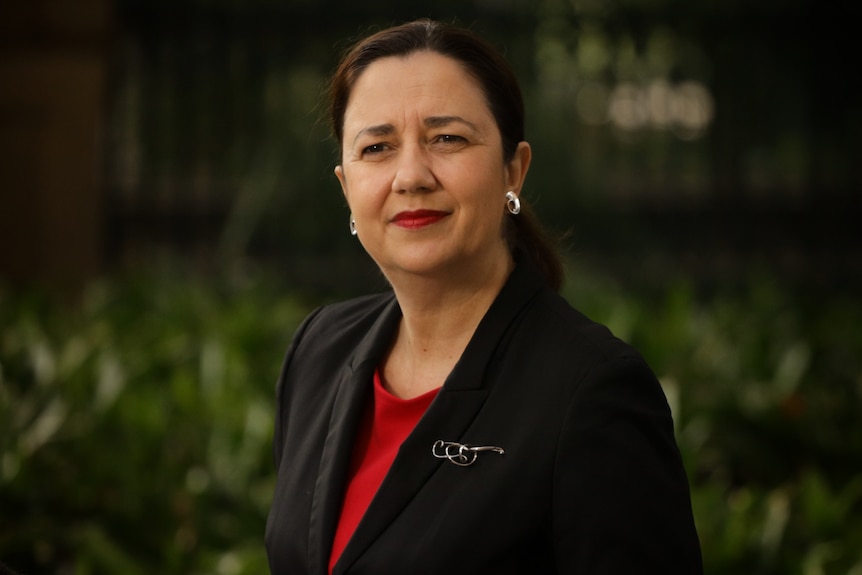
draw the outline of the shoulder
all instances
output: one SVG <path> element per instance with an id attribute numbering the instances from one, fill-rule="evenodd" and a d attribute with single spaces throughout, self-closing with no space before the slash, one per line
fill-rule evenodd
<path id="1" fill-rule="evenodd" d="M 495 393 L 508 398 L 522 411 L 532 405 L 543 422 L 557 421 L 562 423 L 571 409 L 588 409 L 597 402 L 604 402 L 608 396 L 624 395 L 630 398 L 647 396 L 647 401 L 662 411 L 666 410 L 666 400 L 655 375 L 642 356 L 634 347 L 617 337 L 605 326 L 592 320 L 551 289 L 541 289 L 532 296 L 501 338 L 493 369 Z M 532 400 L 525 403 L 523 399 L 525 390 L 529 390 Z"/>
<path id="2" fill-rule="evenodd" d="M 582 423 L 605 417 L 617 417 L 624 413 L 649 412 L 652 424 L 670 430 L 671 413 L 665 393 L 655 372 L 638 349 L 618 337 L 606 326 L 592 320 L 556 293 L 548 291 L 540 293 L 532 303 L 522 323 L 519 338 L 519 348 L 525 354 L 524 362 L 530 366 L 533 386 L 559 403 L 559 408 Z"/>
<path id="3" fill-rule="evenodd" d="M 376 352 L 387 325 L 380 319 L 394 317 L 398 311 L 393 293 L 382 293 L 322 306 L 311 312 L 297 328 L 285 355 L 277 384 L 277 400 L 280 410 L 285 410 L 290 403 L 305 409 L 331 400 L 337 386 L 329 384 L 338 380 L 342 371 L 356 354 L 357 350 L 370 348 L 366 355 Z M 285 413 L 278 413 L 282 419 Z"/>
<path id="4" fill-rule="evenodd" d="M 550 380 L 556 380 L 562 395 L 557 397 L 568 413 L 567 418 L 578 422 L 578 426 L 604 425 L 610 420 L 631 422 L 640 419 L 644 428 L 660 429 L 672 440 L 671 412 L 663 389 L 655 372 L 636 348 L 614 335 L 608 327 L 592 320 L 554 292 L 546 292 L 539 295 L 533 304 L 526 332 L 535 334 L 533 346 L 545 350 L 541 360 L 535 363 L 537 371 Z"/>
<path id="5" fill-rule="evenodd" d="M 602 324 L 594 321 L 572 305 L 564 298 L 549 288 L 539 292 L 525 311 L 519 330 L 524 338 L 529 340 L 531 349 L 546 349 L 549 354 L 556 353 L 568 361 L 581 364 L 586 367 L 609 362 L 622 361 L 627 364 L 631 361 L 643 362 L 642 356 L 635 348 L 612 333 L 609 328 Z"/>
<path id="6" fill-rule="evenodd" d="M 369 319 L 369 316 L 376 317 L 376 313 L 383 309 L 394 300 L 394 294 L 389 291 L 368 295 L 366 295 L 343 301 L 323 305 L 313 312 L 319 321 L 333 320 L 350 323 Z"/>
<path id="7" fill-rule="evenodd" d="M 390 291 L 317 307 L 307 316 L 296 329 L 283 361 L 279 387 L 283 386 L 286 379 L 292 374 L 321 381 L 327 381 L 333 377 L 356 351 L 362 342 L 373 343 L 383 332 L 381 318 L 388 318 L 400 314 L 394 296 Z"/>
<path id="8" fill-rule="evenodd" d="M 547 363 L 560 374 L 567 373 L 577 376 L 577 372 L 598 362 L 623 357 L 640 358 L 639 354 L 631 346 L 614 336 L 607 327 L 590 319 L 546 283 L 529 258 L 523 256 L 486 317 L 486 323 L 503 335 L 501 343 L 507 354 L 515 354 L 522 357 L 526 364 L 542 367 Z M 491 336 L 494 330 L 486 330 L 485 336 Z"/>
<path id="9" fill-rule="evenodd" d="M 294 343 L 299 343 L 302 339 L 322 337 L 330 341 L 343 338 L 362 337 L 378 319 L 384 310 L 395 304 L 394 294 L 390 291 L 377 294 L 364 296 L 344 301 L 321 306 L 311 312 L 298 327 L 294 336 Z"/>

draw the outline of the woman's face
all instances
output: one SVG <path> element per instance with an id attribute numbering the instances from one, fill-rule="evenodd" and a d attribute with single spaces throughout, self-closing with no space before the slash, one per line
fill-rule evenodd
<path id="1" fill-rule="evenodd" d="M 463 273 L 486 273 L 493 265 L 509 265 L 510 256 L 502 232 L 506 204 L 505 193 L 510 190 L 519 194 L 530 160 L 530 147 L 522 141 L 513 160 L 504 163 L 500 133 L 479 84 L 456 61 L 433 52 L 418 52 L 405 57 L 385 57 L 369 65 L 354 84 L 345 113 L 341 164 L 335 170 L 356 223 L 359 241 L 389 279 L 402 273 L 461 278 Z"/>

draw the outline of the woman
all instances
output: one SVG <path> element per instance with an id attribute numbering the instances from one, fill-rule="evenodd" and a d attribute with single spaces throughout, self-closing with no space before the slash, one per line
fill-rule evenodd
<path id="1" fill-rule="evenodd" d="M 520 196 L 532 153 L 524 139 L 523 105 L 516 79 L 500 55 L 469 31 L 424 20 L 384 30 L 358 43 L 345 55 L 331 82 L 331 121 L 341 149 L 341 164 L 334 169 L 351 212 L 350 228 L 389 281 L 391 291 L 317 309 L 298 327 L 279 378 L 274 448 L 278 476 L 266 537 L 271 572 L 275 574 L 518 574 L 700 573 L 701 563 L 686 479 L 674 437 L 669 409 L 658 382 L 637 352 L 570 307 L 558 294 L 563 269 Z"/>

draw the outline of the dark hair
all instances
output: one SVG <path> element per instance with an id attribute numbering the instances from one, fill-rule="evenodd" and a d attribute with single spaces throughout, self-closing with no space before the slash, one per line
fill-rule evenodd
<path id="1" fill-rule="evenodd" d="M 332 130 L 339 144 L 343 144 L 343 122 L 351 91 L 358 78 L 370 64 L 381 58 L 403 56 L 422 51 L 431 51 L 453 59 L 478 81 L 501 135 L 504 159 L 507 163 L 513 158 L 519 143 L 525 140 L 523 99 L 517 79 L 508 63 L 492 45 L 472 31 L 426 19 L 421 19 L 377 32 L 360 41 L 347 50 L 331 79 L 329 87 L 329 112 Z M 564 275 L 562 263 L 555 247 L 530 208 L 521 198 L 522 211 L 518 216 L 507 218 L 506 232 L 511 252 L 524 251 L 534 260 L 550 286 L 557 290 L 561 287 Z"/>

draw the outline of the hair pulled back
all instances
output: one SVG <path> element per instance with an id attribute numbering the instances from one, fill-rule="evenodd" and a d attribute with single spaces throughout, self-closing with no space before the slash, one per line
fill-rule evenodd
<path id="1" fill-rule="evenodd" d="M 420 51 L 430 51 L 456 60 L 479 84 L 501 135 L 504 159 L 507 163 L 512 160 L 520 142 L 525 140 L 524 104 L 518 81 L 508 63 L 492 45 L 472 31 L 426 19 L 420 19 L 374 33 L 351 46 L 343 56 L 330 81 L 329 90 L 329 113 L 332 131 L 340 146 L 343 142 L 344 116 L 354 84 L 367 67 L 377 60 L 388 57 L 403 57 Z M 519 215 L 506 218 L 506 233 L 509 246 L 514 255 L 519 251 L 526 252 L 536 264 L 550 286 L 558 291 L 563 281 L 563 267 L 558 252 L 527 203 L 521 198 L 522 211 Z"/>

